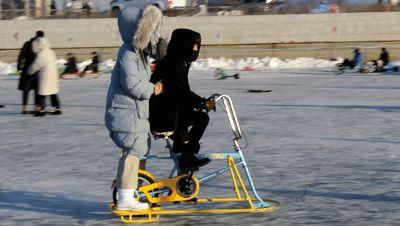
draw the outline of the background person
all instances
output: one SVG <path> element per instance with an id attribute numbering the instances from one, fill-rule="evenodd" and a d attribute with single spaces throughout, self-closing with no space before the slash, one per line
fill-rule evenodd
<path id="1" fill-rule="evenodd" d="M 92 57 L 92 62 L 84 68 L 84 69 L 81 74 L 81 76 L 84 76 L 85 73 L 90 70 L 91 71 L 93 72 L 91 73 L 97 73 L 98 71 L 100 61 L 100 57 L 98 53 L 95 51 L 91 53 Z"/>
<path id="2" fill-rule="evenodd" d="M 352 60 L 350 60 L 346 58 L 342 64 L 343 66 L 347 66 L 348 67 L 353 68 L 360 65 L 362 63 L 363 57 L 363 56 L 359 48 L 356 48 L 354 51 L 354 56 Z"/>
<path id="3" fill-rule="evenodd" d="M 59 115 L 63 112 L 60 107 L 60 103 L 58 98 L 59 86 L 59 76 L 57 72 L 56 58 L 55 51 L 51 50 L 50 45 L 47 39 L 43 37 L 36 39 L 32 44 L 33 51 L 38 55 L 28 70 L 28 74 L 38 73 L 38 90 L 40 106 L 40 111 L 35 114 L 35 116 L 44 116 L 46 113 L 45 109 L 46 105 L 45 100 L 46 96 L 50 96 L 51 101 L 52 105 L 55 109 L 50 113 Z"/>
<path id="4" fill-rule="evenodd" d="M 382 70 L 384 66 L 385 67 L 388 63 L 389 65 L 390 59 L 389 54 L 386 48 L 382 48 L 381 51 L 381 53 L 379 59 L 375 61 L 374 62 L 378 69 L 378 70 Z"/>
<path id="5" fill-rule="evenodd" d="M 63 72 L 62 71 L 62 75 L 67 74 L 71 74 L 78 73 L 79 71 L 76 62 L 76 58 L 74 54 L 72 53 L 68 53 L 66 56 L 67 63 L 65 64 L 65 68 Z"/>
<path id="6" fill-rule="evenodd" d="M 32 42 L 36 40 L 37 38 L 44 37 L 44 31 L 37 31 L 35 37 L 24 43 L 23 47 L 21 49 L 18 57 L 17 66 L 17 71 L 22 71 L 19 82 L 18 89 L 22 91 L 22 114 L 31 113 L 28 109 L 27 104 L 28 106 L 29 94 L 30 90 L 34 90 L 35 102 L 35 107 L 34 111 L 38 111 L 40 106 L 39 102 L 38 89 L 38 74 L 28 75 L 27 71 L 34 61 L 36 57 L 36 53 L 32 49 Z"/>

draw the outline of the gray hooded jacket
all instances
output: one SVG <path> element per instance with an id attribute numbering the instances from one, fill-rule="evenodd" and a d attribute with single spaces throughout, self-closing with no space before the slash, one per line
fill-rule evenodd
<path id="1" fill-rule="evenodd" d="M 112 73 L 110 86 L 108 92 L 107 97 L 105 117 L 105 124 L 110 133 L 111 138 L 117 146 L 138 156 L 142 156 L 148 152 L 150 143 L 149 133 L 150 129 L 148 118 L 149 116 L 149 99 L 153 92 L 154 86 L 149 80 L 151 72 L 147 63 L 143 61 L 142 53 L 141 52 L 155 36 L 159 35 L 160 26 L 162 18 L 162 13 L 157 7 L 149 6 L 142 11 L 136 8 L 127 8 L 121 11 L 118 18 L 118 24 L 121 37 L 124 43 L 119 50 L 115 66 Z"/>

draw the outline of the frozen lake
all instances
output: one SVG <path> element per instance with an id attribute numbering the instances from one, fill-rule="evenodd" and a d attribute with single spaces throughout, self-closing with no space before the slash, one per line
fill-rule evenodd
<path id="1" fill-rule="evenodd" d="M 244 151 L 257 188 L 262 197 L 274 199 L 281 202 L 281 208 L 273 213 L 190 216 L 161 216 L 159 225 L 311 225 L 397 225 L 400 220 L 400 74 L 367 76 L 358 74 L 337 76 L 327 70 L 320 69 L 311 71 L 301 70 L 243 72 L 241 80 L 215 80 L 210 72 L 192 72 L 191 81 L 192 89 L 205 96 L 215 93 L 227 94 L 232 97 L 249 145 Z M 61 103 L 65 111 L 64 115 L 35 118 L 30 115 L 21 115 L 21 93 L 16 90 L 17 80 L 0 76 L 0 103 L 7 105 L 0 112 L 0 225 L 123 225 L 119 220 L 108 212 L 107 204 L 111 199 L 110 184 L 115 175 L 119 152 L 108 137 L 103 121 L 104 103 L 109 80 L 104 75 L 101 79 L 61 80 Z M 206 152 L 219 152 L 230 151 L 232 135 L 223 111 L 210 112 L 211 121 L 202 141 L 202 150 Z M 200 195 L 219 195 L 232 192 L 228 175 L 202 187 Z M 168 175 L 172 161 L 149 162 L 148 169 L 159 177 Z M 155 141 L 151 153 L 168 155 L 161 142 Z M 225 163 L 214 161 L 197 174 L 204 174 L 212 169 L 222 167 Z M 247 89 L 272 88 L 272 93 L 248 93 Z"/>

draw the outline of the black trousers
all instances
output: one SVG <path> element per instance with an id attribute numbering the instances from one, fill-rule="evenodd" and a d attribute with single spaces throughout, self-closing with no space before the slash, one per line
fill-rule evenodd
<path id="1" fill-rule="evenodd" d="M 23 91 L 22 100 L 23 105 L 28 105 L 29 96 L 30 90 L 26 90 L 28 91 Z M 35 105 L 40 105 L 40 102 L 38 93 L 37 89 L 34 89 L 34 101 Z"/>
<path id="2" fill-rule="evenodd" d="M 32 77 L 30 83 L 31 81 L 31 87 L 32 89 L 25 89 L 22 92 L 22 104 L 24 105 L 28 105 L 29 96 L 30 90 L 34 89 L 33 90 L 34 92 L 34 103 L 36 106 L 40 105 L 40 101 L 38 91 L 38 76 L 36 75 L 31 75 Z"/>
<path id="3" fill-rule="evenodd" d="M 347 67 L 354 68 L 356 66 L 353 61 L 346 58 L 342 64 L 345 66 L 349 66 Z"/>
<path id="4" fill-rule="evenodd" d="M 76 73 L 78 72 L 78 68 L 77 70 L 76 66 L 69 65 L 68 64 L 62 73 L 63 74 L 69 74 Z"/>
<path id="5" fill-rule="evenodd" d="M 58 95 L 56 94 L 52 94 L 54 95 L 50 95 L 51 105 L 57 109 L 60 109 L 60 103 L 58 97 Z M 41 110 L 44 110 L 46 106 L 46 96 L 41 95 L 39 96 L 40 102 Z"/>
<path id="6" fill-rule="evenodd" d="M 82 73 L 84 73 L 89 70 L 90 70 L 94 73 L 97 73 L 98 71 L 98 64 L 90 63 L 92 64 L 87 65 L 85 68 Z"/>
<path id="7" fill-rule="evenodd" d="M 178 118 L 178 129 L 175 136 L 174 141 L 174 151 L 182 154 L 182 156 L 197 154 L 199 152 L 200 146 L 199 142 L 203 135 L 208 125 L 209 121 L 209 117 L 207 113 L 200 111 L 194 111 L 190 112 L 187 112 L 179 117 Z"/>

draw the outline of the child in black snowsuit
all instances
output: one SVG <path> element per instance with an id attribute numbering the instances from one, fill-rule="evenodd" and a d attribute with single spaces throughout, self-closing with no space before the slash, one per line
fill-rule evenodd
<path id="1" fill-rule="evenodd" d="M 164 93 L 157 96 L 152 96 L 150 100 L 150 122 L 151 130 L 159 132 L 174 131 L 172 138 L 174 142 L 173 148 L 175 153 L 181 153 L 181 157 L 178 159 L 181 172 L 198 170 L 196 169 L 209 163 L 210 159 L 206 158 L 200 159 L 195 156 L 199 151 L 200 147 L 199 142 L 208 124 L 209 120 L 207 112 L 215 108 L 215 103 L 211 100 L 204 99 L 189 89 L 188 74 L 191 63 L 197 59 L 201 45 L 201 37 L 199 33 L 188 29 L 177 29 L 173 31 L 170 42 L 167 49 L 167 54 L 160 62 L 152 76 L 150 81 L 153 83 L 162 82 L 164 86 Z"/>
<path id="2" fill-rule="evenodd" d="M 94 73 L 97 73 L 98 71 L 98 69 L 100 61 L 100 57 L 98 53 L 96 52 L 92 52 L 92 63 L 86 66 L 82 73 L 81 74 L 82 77 L 86 72 L 86 71 L 90 70 Z"/>
<path id="3" fill-rule="evenodd" d="M 78 68 L 77 68 L 75 55 L 73 53 L 69 53 L 66 55 L 67 61 L 68 62 L 64 65 L 66 66 L 63 72 L 62 71 L 62 75 L 67 74 L 71 74 L 76 73 L 78 72 Z"/>

